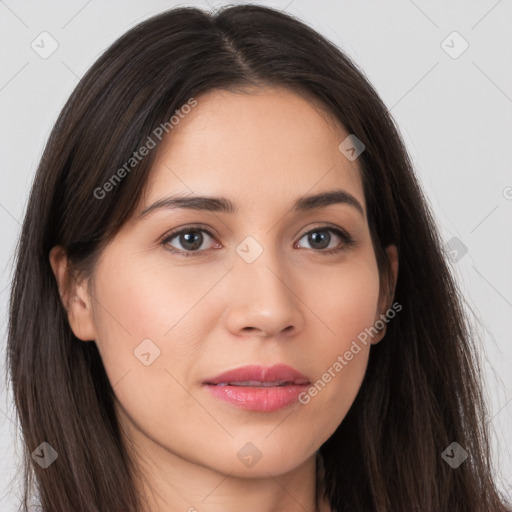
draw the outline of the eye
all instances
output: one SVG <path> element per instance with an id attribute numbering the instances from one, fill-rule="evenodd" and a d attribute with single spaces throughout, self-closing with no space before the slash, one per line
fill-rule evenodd
<path id="1" fill-rule="evenodd" d="M 341 229 L 328 226 L 320 226 L 307 232 L 300 240 L 306 238 L 312 249 L 314 249 L 320 252 L 329 254 L 341 252 L 354 244 L 354 241 L 350 235 Z M 342 239 L 343 244 L 331 246 L 331 242 L 333 242 L 333 238 L 332 234 L 334 234 L 334 238 Z"/>
<path id="2" fill-rule="evenodd" d="M 170 252 L 185 256 L 185 257 L 202 255 L 209 248 L 218 248 L 222 246 L 216 242 L 212 247 L 208 247 L 208 238 L 214 241 L 214 236 L 206 229 L 199 227 L 189 226 L 176 231 L 172 232 L 161 242 Z M 349 234 L 339 228 L 330 226 L 321 226 L 309 231 L 302 236 L 299 241 L 306 238 L 312 249 L 323 254 L 327 254 L 338 253 L 347 249 L 355 243 Z M 330 244 L 337 238 L 343 242 L 333 245 Z"/>
<path id="3" fill-rule="evenodd" d="M 183 254 L 185 256 L 190 256 L 186 253 L 195 252 L 203 252 L 206 248 L 202 246 L 208 238 L 213 239 L 213 235 L 208 230 L 194 227 L 187 227 L 172 233 L 163 240 L 162 243 L 170 252 Z M 176 240 L 174 243 L 180 246 L 177 247 L 170 242 Z"/>

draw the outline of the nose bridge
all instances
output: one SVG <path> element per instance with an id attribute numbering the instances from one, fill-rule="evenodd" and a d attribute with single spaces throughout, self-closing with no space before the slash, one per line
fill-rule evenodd
<path id="1" fill-rule="evenodd" d="M 272 234 L 262 232 L 261 234 L 247 236 L 236 248 L 236 253 L 232 277 L 238 290 L 234 294 L 230 302 L 229 325 L 230 330 L 238 331 L 249 328 L 258 330 L 267 335 L 274 335 L 291 326 L 301 328 L 302 316 L 293 289 L 289 270 L 278 247 L 274 244 Z"/>
<path id="2" fill-rule="evenodd" d="M 252 287 L 256 294 L 270 295 L 280 299 L 287 299 L 290 291 L 282 282 L 289 279 L 286 265 L 278 245 L 273 242 L 272 234 L 266 233 L 262 233 L 248 236 L 236 247 L 237 258 L 235 265 L 235 270 L 239 278 L 243 281 L 247 281 L 246 286 Z"/>

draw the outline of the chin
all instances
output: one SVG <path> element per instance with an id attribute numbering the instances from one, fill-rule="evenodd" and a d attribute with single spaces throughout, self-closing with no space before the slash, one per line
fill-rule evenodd
<path id="1" fill-rule="evenodd" d="M 311 442 L 309 450 L 303 443 L 299 446 L 295 443 L 286 445 L 286 440 L 279 436 L 275 436 L 275 439 L 271 440 L 272 434 L 266 440 L 262 435 L 259 442 L 256 438 L 253 442 L 246 437 L 243 441 L 237 440 L 231 440 L 231 446 L 226 446 L 212 462 L 211 468 L 222 473 L 229 474 L 234 477 L 247 478 L 268 478 L 269 474 L 276 476 L 288 473 L 300 466 L 313 456 L 319 447 L 316 443 Z M 233 453 L 232 457 L 225 457 L 226 453 Z"/>

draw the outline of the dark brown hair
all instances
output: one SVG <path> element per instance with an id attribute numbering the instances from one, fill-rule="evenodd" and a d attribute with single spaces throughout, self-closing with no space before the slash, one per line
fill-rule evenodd
<path id="1" fill-rule="evenodd" d="M 400 271 L 393 297 L 403 308 L 389 325 L 384 341 L 372 347 L 366 377 L 351 409 L 332 437 L 319 448 L 325 463 L 325 490 L 334 511 L 500 512 L 504 510 L 492 477 L 485 408 L 474 344 L 456 284 L 450 272 L 437 227 L 390 114 L 363 74 L 338 48 L 303 23 L 280 11 L 253 5 L 237 5 L 210 14 L 195 8 L 175 8 L 137 25 L 115 42 L 86 73 L 65 105 L 53 129 L 35 177 L 18 246 L 10 309 L 7 359 L 24 445 L 24 508 L 34 482 L 44 512 L 140 512 L 142 506 L 133 486 L 134 473 L 114 410 L 115 396 L 94 342 L 83 343 L 72 334 L 49 261 L 49 251 L 56 245 L 63 245 L 76 272 L 92 273 L 98 255 L 132 213 L 146 185 L 156 151 L 150 153 L 100 200 L 94 195 L 163 122 L 191 99 L 214 89 L 246 91 L 251 87 L 282 86 L 312 98 L 320 104 L 367 147 L 359 157 L 371 235 L 382 279 L 390 274 L 384 249 L 391 243 L 399 248 Z M 442 459 L 441 454 L 455 440 L 469 453 L 469 458 L 455 470 Z M 58 459 L 44 470 L 30 456 L 44 440 L 58 452 Z"/>

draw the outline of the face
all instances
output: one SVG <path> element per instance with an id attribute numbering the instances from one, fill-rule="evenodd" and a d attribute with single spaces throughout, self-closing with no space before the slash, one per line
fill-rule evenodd
<path id="1" fill-rule="evenodd" d="M 349 135 L 307 100 L 288 90 L 269 88 L 248 94 L 214 91 L 197 98 L 198 104 L 179 123 L 161 146 L 146 190 L 134 214 L 103 252 L 89 281 L 80 286 L 69 313 L 71 326 L 80 339 L 95 340 L 118 401 L 117 409 L 122 426 L 145 454 L 160 452 L 172 460 L 186 461 L 219 472 L 245 476 L 279 475 L 294 469 L 311 457 L 341 423 L 356 396 L 365 374 L 371 344 L 380 341 L 384 332 L 362 344 L 361 333 L 373 326 L 389 306 L 379 285 L 379 274 L 369 231 L 361 174 L 357 160 L 350 161 L 337 147 Z M 197 202 L 195 208 L 168 200 L 180 197 L 198 201 L 198 197 L 226 198 L 233 208 L 220 208 L 220 201 Z M 335 201 L 305 201 L 304 197 L 341 190 Z M 396 253 L 392 247 L 387 251 L 396 272 Z"/>

